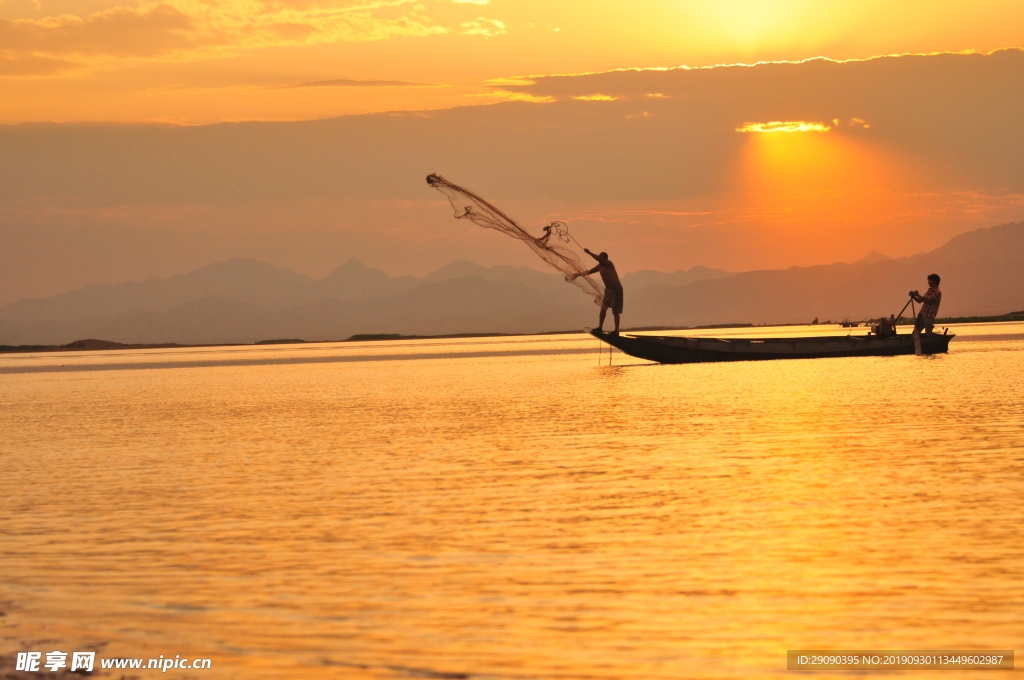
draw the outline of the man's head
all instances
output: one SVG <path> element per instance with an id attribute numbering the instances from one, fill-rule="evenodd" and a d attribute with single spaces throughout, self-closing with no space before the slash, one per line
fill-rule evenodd
<path id="1" fill-rule="evenodd" d="M 597 255 L 599 260 L 603 262 L 608 260 L 608 255 L 606 252 L 602 252 Z"/>
<path id="2" fill-rule="evenodd" d="M 938 287 L 940 282 L 940 277 L 936 274 L 932 274 L 927 277 L 928 282 L 931 287 Z"/>

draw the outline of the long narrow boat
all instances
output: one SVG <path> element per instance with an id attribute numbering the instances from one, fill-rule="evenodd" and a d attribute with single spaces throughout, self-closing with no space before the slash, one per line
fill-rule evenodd
<path id="1" fill-rule="evenodd" d="M 620 335 L 594 330 L 592 335 L 631 356 L 657 362 L 670 364 L 727 361 L 837 357 L 906 355 L 915 353 L 913 335 L 885 337 L 873 335 L 854 335 L 778 338 L 699 338 L 674 336 Z M 933 334 L 921 334 L 922 354 L 946 353 L 953 334 Z"/>

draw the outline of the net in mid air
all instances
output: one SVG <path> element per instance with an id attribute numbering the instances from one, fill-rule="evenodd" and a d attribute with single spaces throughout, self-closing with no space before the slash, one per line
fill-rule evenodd
<path id="1" fill-rule="evenodd" d="M 565 275 L 565 280 L 578 287 L 600 304 L 603 297 L 603 285 L 582 274 L 590 268 L 585 267 L 570 242 L 575 243 L 564 223 L 555 221 L 543 228 L 543 236 L 535 237 L 522 228 L 513 220 L 485 200 L 468 190 L 452 183 L 437 174 L 427 176 L 427 183 L 447 197 L 454 210 L 456 219 L 468 219 L 478 226 L 497 230 L 507 235 L 520 240 L 550 265 Z M 581 274 L 576 278 L 572 278 L 572 274 Z"/>

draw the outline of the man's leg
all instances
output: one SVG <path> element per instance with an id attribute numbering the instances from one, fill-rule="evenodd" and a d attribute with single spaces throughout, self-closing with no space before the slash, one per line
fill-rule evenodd
<path id="1" fill-rule="evenodd" d="M 606 305 L 602 305 L 600 312 L 599 319 L 599 326 L 598 330 L 603 333 L 603 324 L 604 324 L 608 307 Z"/>
<path id="2" fill-rule="evenodd" d="M 620 328 L 620 314 L 613 310 L 613 314 L 615 327 L 614 332 L 617 334 Z"/>
<path id="3" fill-rule="evenodd" d="M 914 342 L 915 350 L 915 354 L 919 356 L 923 354 L 921 344 L 921 340 L 920 336 L 922 328 L 921 327 L 920 321 L 917 321 L 912 334 Z"/>

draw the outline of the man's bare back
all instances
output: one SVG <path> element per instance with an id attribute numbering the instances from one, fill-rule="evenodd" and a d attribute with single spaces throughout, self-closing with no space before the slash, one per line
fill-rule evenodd
<path id="1" fill-rule="evenodd" d="M 623 307 L 623 289 L 614 265 L 608 258 L 607 253 L 602 252 L 596 255 L 587 249 L 583 250 L 599 263 L 593 268 L 585 272 L 572 275 L 573 280 L 579 276 L 595 273 L 599 273 L 605 286 L 605 293 L 601 306 L 598 331 L 602 330 L 607 310 L 611 307 L 615 323 L 614 333 L 619 333 L 620 317 Z"/>
<path id="2" fill-rule="evenodd" d="M 616 288 L 621 289 L 622 285 L 618 277 L 614 264 L 608 259 L 603 262 L 599 262 L 595 269 L 600 275 L 604 284 L 608 288 Z"/>

